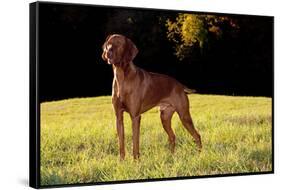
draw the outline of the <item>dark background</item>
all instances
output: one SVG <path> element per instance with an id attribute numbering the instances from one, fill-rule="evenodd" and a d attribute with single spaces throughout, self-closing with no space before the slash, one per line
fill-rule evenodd
<path id="1" fill-rule="evenodd" d="M 173 44 L 167 39 L 165 23 L 166 18 L 175 19 L 180 11 L 136 9 L 111 7 L 45 3 L 39 3 L 39 92 L 40 102 L 75 97 L 88 97 L 104 95 L 110 95 L 113 75 L 111 66 L 106 64 L 101 58 L 102 51 L 101 47 L 107 35 L 115 33 L 120 33 L 130 38 L 140 50 L 134 61 L 135 64 L 149 71 L 167 74 L 175 78 L 182 83 L 202 94 L 213 94 L 259 96 L 272 96 L 273 88 L 273 17 L 238 15 L 226 15 L 238 21 L 240 27 L 239 33 L 231 36 L 231 29 L 225 28 L 225 33 L 222 40 L 217 41 L 204 51 L 195 48 L 191 56 L 181 61 L 174 55 Z"/>

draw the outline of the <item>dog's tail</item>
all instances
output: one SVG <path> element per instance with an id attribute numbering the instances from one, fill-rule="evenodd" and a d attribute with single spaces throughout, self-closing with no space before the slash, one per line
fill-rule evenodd
<path id="1" fill-rule="evenodd" d="M 188 94 L 196 93 L 196 90 L 188 88 L 185 86 L 184 87 L 184 91 L 187 95 Z"/>

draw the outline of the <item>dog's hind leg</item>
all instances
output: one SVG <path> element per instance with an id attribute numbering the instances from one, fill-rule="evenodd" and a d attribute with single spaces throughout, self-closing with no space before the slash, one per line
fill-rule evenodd
<path id="1" fill-rule="evenodd" d="M 199 149 L 203 148 L 202 147 L 201 138 L 199 134 L 194 127 L 194 126 L 190 113 L 189 108 L 189 104 L 188 97 L 185 95 L 183 95 L 180 102 L 182 103 L 179 106 L 178 104 L 177 110 L 176 110 L 184 127 L 185 127 L 192 136 L 193 137 L 195 142 Z"/>
<path id="2" fill-rule="evenodd" d="M 171 152 L 174 153 L 175 149 L 175 135 L 171 127 L 171 121 L 173 114 L 175 111 L 175 109 L 171 106 L 162 106 L 164 107 L 160 107 L 160 114 L 161 120 L 163 127 L 167 134 L 169 139 L 169 141 L 171 148 Z"/>

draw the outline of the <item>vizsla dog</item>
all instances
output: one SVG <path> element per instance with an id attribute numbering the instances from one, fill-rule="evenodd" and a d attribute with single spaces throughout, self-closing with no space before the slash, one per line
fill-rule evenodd
<path id="1" fill-rule="evenodd" d="M 174 79 L 166 75 L 148 72 L 135 66 L 132 61 L 139 51 L 131 40 L 122 35 L 116 34 L 112 35 L 109 35 L 103 45 L 103 50 L 102 59 L 113 67 L 114 76 L 112 90 L 112 101 L 116 117 L 117 132 L 119 139 L 119 148 L 121 161 L 125 156 L 125 152 L 123 116 L 124 111 L 128 112 L 132 120 L 133 140 L 133 155 L 135 159 L 139 158 L 140 121 L 141 119 L 141 114 L 156 106 L 160 106 L 160 116 L 162 123 L 164 129 L 168 135 L 172 153 L 174 152 L 175 146 L 175 135 L 171 127 L 171 119 L 174 112 L 177 112 L 181 120 L 183 125 L 190 133 L 194 139 L 199 149 L 202 148 L 200 136 L 194 127 L 189 110 L 189 102 L 186 94 L 191 93 L 192 91 Z"/>

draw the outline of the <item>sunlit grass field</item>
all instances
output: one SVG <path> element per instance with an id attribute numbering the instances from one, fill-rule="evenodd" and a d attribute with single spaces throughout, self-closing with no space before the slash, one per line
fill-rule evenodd
<path id="1" fill-rule="evenodd" d="M 81 183 L 89 183 L 120 180 L 128 180 L 190 176 L 268 171 L 272 171 L 272 98 L 254 97 L 238 97 L 194 94 L 189 96 L 192 117 L 196 128 L 201 135 L 203 146 L 202 152 L 198 152 L 191 136 L 182 125 L 177 115 L 173 115 L 172 126 L 176 135 L 176 151 L 172 155 L 169 149 L 168 137 L 161 125 L 159 109 L 155 108 L 142 115 L 140 138 L 140 160 L 135 161 L 132 156 L 132 133 L 131 122 L 127 113 L 124 118 L 126 145 L 126 156 L 124 161 L 119 161 L 118 142 L 113 111 L 110 96 L 87 98 L 79 98 L 57 101 L 41 103 L 41 185 L 51 185 Z"/>

